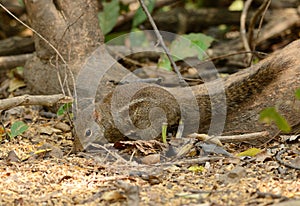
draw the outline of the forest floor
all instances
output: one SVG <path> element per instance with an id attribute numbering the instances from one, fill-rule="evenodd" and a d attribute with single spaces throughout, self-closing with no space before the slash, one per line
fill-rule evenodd
<path id="1" fill-rule="evenodd" d="M 294 137 L 295 141 L 287 144 L 286 139 L 291 140 L 290 136 L 281 136 L 271 142 L 255 149 L 260 149 L 260 153 L 252 157 L 248 156 L 236 157 L 239 153 L 254 147 L 243 143 L 237 144 L 227 143 L 223 145 L 224 149 L 233 155 L 229 157 L 215 154 L 207 155 L 196 153 L 182 156 L 178 158 L 168 158 L 158 154 L 158 150 L 152 150 L 149 161 L 143 161 L 143 157 L 137 148 L 119 151 L 111 145 L 107 145 L 97 152 L 70 154 L 72 146 L 72 136 L 70 127 L 63 118 L 57 118 L 50 112 L 45 112 L 41 107 L 18 107 L 8 110 L 2 117 L 2 124 L 9 128 L 10 123 L 19 120 L 25 121 L 29 128 L 26 132 L 12 139 L 3 138 L 0 151 L 0 205 L 156 205 L 270 205 L 281 202 L 290 201 L 287 205 L 300 205 L 300 171 L 283 164 L 294 165 L 299 168 L 300 163 L 299 152 L 299 137 Z M 158 161 L 152 160 L 158 157 Z"/>
<path id="2" fill-rule="evenodd" d="M 167 154 L 172 150 L 172 146 L 153 141 L 144 142 L 109 144 L 98 147 L 88 152 L 82 152 L 72 153 L 73 139 L 71 126 L 65 115 L 60 117 L 40 106 L 18 106 L 0 113 L 0 205 L 128 205 L 132 206 L 141 205 L 168 205 L 172 206 L 187 205 L 209 206 L 228 205 L 255 205 L 263 206 L 268 205 L 281 206 L 300 205 L 300 136 L 280 135 L 264 145 L 256 146 L 245 143 L 223 143 L 223 155 L 214 151 L 208 154 L 200 145 L 201 140 L 182 138 L 179 149 L 172 154 Z M 20 74 L 14 68 L 14 71 L 0 71 L 0 99 L 25 94 L 29 94 Z M 266 44 L 267 52 L 282 47 L 295 39 L 299 38 L 299 25 L 293 30 L 282 31 L 282 35 L 274 36 L 279 40 L 279 45 Z M 25 132 L 12 138 L 7 135 L 12 129 L 13 122 L 21 121 L 29 126 Z M 225 44 L 229 50 L 221 55 L 234 52 L 235 44 Z M 280 15 L 274 12 L 276 24 L 288 25 L 279 19 Z M 266 33 L 274 30 L 266 28 Z M 292 38 L 284 35 L 292 35 Z"/>

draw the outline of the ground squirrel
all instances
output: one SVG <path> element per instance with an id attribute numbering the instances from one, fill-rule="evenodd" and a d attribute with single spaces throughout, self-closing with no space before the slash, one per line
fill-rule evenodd
<path id="1" fill-rule="evenodd" d="M 262 131 L 269 131 L 271 137 L 278 132 L 277 127 L 262 124 L 258 120 L 259 112 L 266 107 L 276 106 L 282 114 L 286 117 L 290 124 L 298 122 L 300 117 L 299 104 L 295 99 L 294 92 L 300 85 L 300 62 L 299 58 L 300 44 L 300 40 L 292 43 L 282 50 L 275 53 L 253 66 L 236 73 L 224 79 L 224 84 L 226 99 L 220 98 L 217 91 L 214 95 L 208 95 L 207 89 L 209 85 L 213 87 L 218 87 L 220 82 L 214 81 L 205 84 L 194 86 L 190 88 L 193 93 L 193 97 L 187 95 L 184 88 L 172 88 L 166 89 L 156 85 L 150 86 L 137 90 L 136 87 L 143 87 L 143 84 L 127 84 L 118 86 L 116 90 L 105 97 L 103 101 L 96 104 L 95 110 L 92 116 L 87 117 L 89 124 L 82 125 L 81 136 L 87 140 L 92 137 L 94 142 L 104 143 L 108 141 L 113 142 L 122 139 L 127 139 L 128 135 L 133 139 L 137 139 L 141 138 L 142 130 L 148 133 L 152 131 L 144 129 L 155 123 L 151 118 L 157 118 L 158 125 L 163 121 L 168 121 L 170 128 L 175 127 L 184 113 L 189 114 L 193 113 L 193 110 L 198 110 L 201 117 L 195 116 L 185 116 L 186 121 L 184 126 L 188 126 L 195 121 L 199 121 L 199 125 L 198 132 L 208 132 L 211 122 L 211 112 L 212 104 L 215 104 L 218 115 L 226 117 L 223 133 L 244 133 Z M 122 108 L 129 108 L 123 123 L 117 122 L 112 117 L 112 98 L 118 98 L 119 105 L 114 105 L 118 110 L 117 112 L 120 118 L 122 115 Z M 152 117 L 148 115 L 151 107 L 160 109 L 162 115 Z M 136 90 L 138 91 L 131 97 L 129 105 L 122 102 L 128 92 Z M 141 132 L 134 131 L 129 126 L 127 129 L 126 121 L 131 121 Z M 178 100 L 171 94 L 175 93 L 181 98 L 181 101 L 185 106 L 181 109 Z M 190 108 L 189 104 L 194 101 L 194 97 L 199 108 Z M 218 108 L 220 101 L 227 103 L 225 108 Z M 121 131 L 116 124 L 123 124 Z M 218 128 L 216 132 L 220 132 Z M 187 112 L 184 110 L 191 110 Z"/>

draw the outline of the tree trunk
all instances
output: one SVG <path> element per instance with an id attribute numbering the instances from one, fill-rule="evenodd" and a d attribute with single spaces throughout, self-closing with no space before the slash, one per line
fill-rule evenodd
<path id="1" fill-rule="evenodd" d="M 65 90 L 68 86 L 72 88 L 74 84 L 71 73 L 75 76 L 87 58 L 97 47 L 99 43 L 103 43 L 103 36 L 98 26 L 97 11 L 97 5 L 96 1 L 85 1 L 81 0 L 77 1 L 67 0 L 41 0 L 37 1 L 25 0 L 26 8 L 31 26 L 40 34 L 49 41 L 49 44 L 36 35 L 34 37 L 34 41 L 36 50 L 36 54 L 34 58 L 26 64 L 26 68 L 24 73 L 27 84 L 33 93 L 50 94 L 61 93 L 62 91 L 58 78 L 59 73 Z M 59 52 L 68 64 L 68 69 L 49 45 L 50 42 Z M 64 80 L 68 75 L 68 85 Z"/>

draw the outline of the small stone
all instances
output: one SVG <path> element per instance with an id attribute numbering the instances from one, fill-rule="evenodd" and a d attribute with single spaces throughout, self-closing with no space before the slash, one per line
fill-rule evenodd
<path id="1" fill-rule="evenodd" d="M 153 154 L 146 156 L 142 158 L 141 157 L 141 162 L 144 164 L 149 164 L 147 165 L 152 164 L 159 163 L 160 161 L 160 154 Z"/>
<path id="2" fill-rule="evenodd" d="M 54 127 L 57 129 L 59 129 L 63 131 L 63 132 L 67 132 L 71 131 L 71 127 L 67 124 L 62 122 L 58 122 Z"/>

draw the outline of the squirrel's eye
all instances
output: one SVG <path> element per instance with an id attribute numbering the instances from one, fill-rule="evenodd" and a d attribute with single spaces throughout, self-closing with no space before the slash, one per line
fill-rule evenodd
<path id="1" fill-rule="evenodd" d="M 87 137 L 90 137 L 92 133 L 90 129 L 87 129 L 85 133 L 86 138 Z"/>

